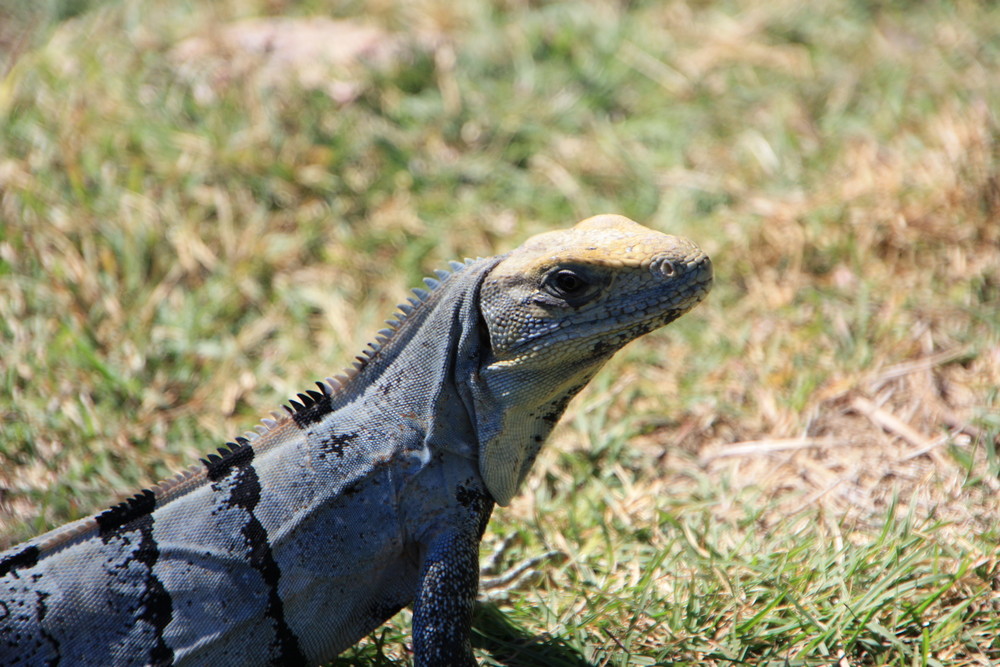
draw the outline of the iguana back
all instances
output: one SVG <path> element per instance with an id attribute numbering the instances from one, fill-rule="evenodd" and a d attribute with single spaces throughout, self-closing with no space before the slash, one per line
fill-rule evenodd
<path id="1" fill-rule="evenodd" d="M 537 236 L 507 255 L 456 264 L 416 293 L 347 374 L 329 379 L 293 401 L 284 414 L 179 475 L 104 512 L 49 532 L 0 555 L 0 665 L 316 664 L 334 657 L 408 604 L 414 604 L 414 651 L 417 665 L 474 665 L 468 637 L 478 573 L 478 544 L 494 504 L 508 505 L 566 404 L 614 352 L 630 340 L 679 317 L 703 298 L 711 283 L 711 262 L 693 243 L 649 230 L 620 216 L 598 216 L 567 230 Z"/>

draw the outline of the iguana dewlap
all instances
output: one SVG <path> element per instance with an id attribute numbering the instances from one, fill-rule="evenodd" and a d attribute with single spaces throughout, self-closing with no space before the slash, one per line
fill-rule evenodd
<path id="1" fill-rule="evenodd" d="M 336 656 L 408 604 L 413 604 L 413 650 L 417 666 L 475 665 L 468 637 L 478 578 L 478 545 L 494 504 L 507 505 L 520 486 L 542 444 L 569 402 L 609 357 L 628 342 L 681 316 L 705 297 L 713 280 L 710 259 L 688 240 L 658 233 L 620 216 L 606 215 L 584 220 L 571 229 L 538 235 L 507 255 L 457 264 L 420 290 L 347 375 L 328 380 L 291 403 L 287 415 L 271 421 L 191 469 L 104 512 L 61 527 L 0 554 L 0 665 L 212 665 L 317 664 Z"/>

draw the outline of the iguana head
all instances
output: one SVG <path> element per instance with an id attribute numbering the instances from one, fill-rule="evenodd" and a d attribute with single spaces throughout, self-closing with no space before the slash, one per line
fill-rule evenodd
<path id="1" fill-rule="evenodd" d="M 603 215 L 586 219 L 570 229 L 537 235 L 501 260 L 484 279 L 480 293 L 480 311 L 488 329 L 490 349 L 473 388 L 480 447 L 479 468 L 486 484 L 498 504 L 507 505 L 531 466 L 543 442 L 568 403 L 609 357 L 630 341 L 681 316 L 706 297 L 712 282 L 711 260 L 690 240 L 656 232 L 622 216 Z"/>

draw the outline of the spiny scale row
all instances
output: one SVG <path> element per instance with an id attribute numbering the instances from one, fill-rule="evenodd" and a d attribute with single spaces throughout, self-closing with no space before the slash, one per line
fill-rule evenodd
<path id="1" fill-rule="evenodd" d="M 102 513 L 87 520 L 67 525 L 64 530 L 55 532 L 50 539 L 37 545 L 45 551 L 97 526 L 102 522 L 117 523 L 125 521 L 161 500 L 167 495 L 177 491 L 187 482 L 201 475 L 206 469 L 223 464 L 227 458 L 238 454 L 255 440 L 275 428 L 296 413 L 309 407 L 343 389 L 388 341 L 406 319 L 454 272 L 477 260 L 467 259 L 463 262 L 449 262 L 452 272 L 441 270 L 435 272 L 437 278 L 425 278 L 424 282 L 429 289 L 413 288 L 416 298 L 410 297 L 407 304 L 399 304 L 399 311 L 394 318 L 386 321 L 389 327 L 379 330 L 374 339 L 350 367 L 342 373 L 316 383 L 320 391 L 310 390 L 299 394 L 284 407 L 287 414 L 272 411 L 271 418 L 264 418 L 254 431 L 248 432 L 203 458 L 200 464 L 193 464 L 186 469 L 119 503 Z"/>
<path id="2" fill-rule="evenodd" d="M 424 277 L 424 282 L 428 289 L 412 288 L 414 297 L 408 297 L 408 303 L 399 304 L 393 318 L 385 321 L 388 327 L 379 330 L 360 355 L 356 356 L 352 364 L 341 373 L 316 383 L 320 391 L 311 390 L 297 395 L 298 400 L 291 400 L 284 408 L 287 415 L 276 412 L 271 413 L 273 418 L 262 419 L 255 432 L 246 432 L 245 438 L 252 440 L 274 428 L 285 419 L 342 390 L 372 359 L 401 327 L 402 323 L 424 303 L 436 289 L 454 273 L 479 260 L 467 258 L 463 262 L 455 261 L 449 262 L 450 271 L 441 269 L 435 271 L 435 277 Z"/>

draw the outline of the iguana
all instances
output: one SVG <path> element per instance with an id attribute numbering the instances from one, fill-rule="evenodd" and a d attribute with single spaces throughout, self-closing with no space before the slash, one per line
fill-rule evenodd
<path id="1" fill-rule="evenodd" d="M 56 529 L 0 554 L 0 665 L 211 665 L 316 664 L 330 659 L 411 603 L 414 663 L 423 666 L 475 665 L 469 631 L 478 582 L 478 545 L 494 505 L 508 505 L 568 402 L 615 352 L 630 341 L 679 317 L 704 298 L 713 280 L 710 259 L 691 241 L 650 230 L 622 216 L 604 215 L 586 219 L 570 229 L 540 234 L 506 255 L 454 264 L 416 292 L 347 373 L 328 379 L 291 402 L 286 411 L 182 473 L 103 512 Z"/>

